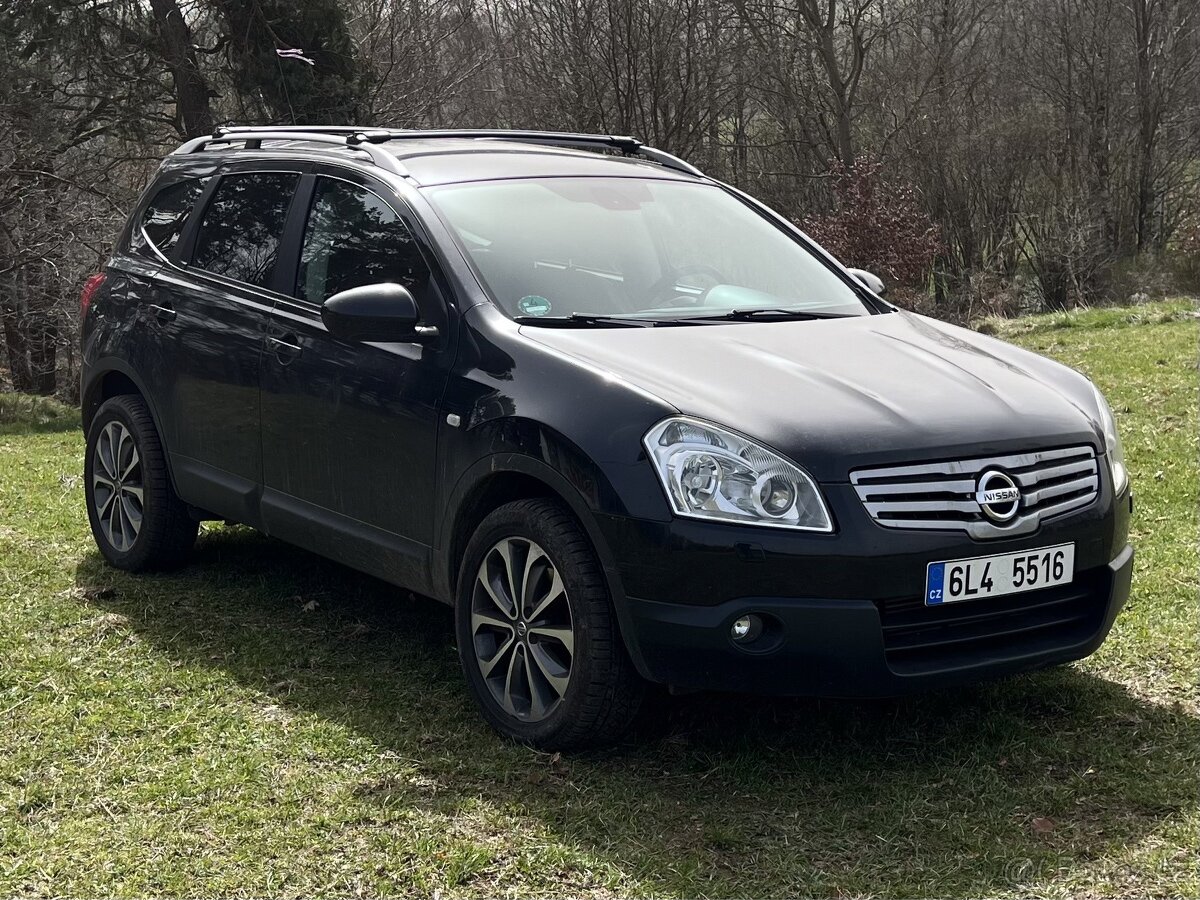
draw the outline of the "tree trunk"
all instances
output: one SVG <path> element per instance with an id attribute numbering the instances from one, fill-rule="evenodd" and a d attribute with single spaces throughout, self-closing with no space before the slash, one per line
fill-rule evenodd
<path id="1" fill-rule="evenodd" d="M 14 303 L 6 301 L 0 309 L 0 316 L 3 320 L 3 327 L 11 382 L 14 390 L 23 393 L 32 393 L 34 388 L 34 381 L 30 367 L 26 335 L 20 321 L 20 311 Z"/>
<path id="2" fill-rule="evenodd" d="M 834 143 L 837 157 L 847 168 L 854 165 L 854 152 L 852 132 L 852 112 L 847 83 L 841 72 L 835 40 L 836 20 L 836 4 L 831 0 L 829 16 L 826 23 L 819 25 L 818 51 L 825 71 L 828 87 L 831 95 L 835 120 Z"/>
<path id="3" fill-rule="evenodd" d="M 1133 0 L 1132 7 L 1135 20 L 1136 57 L 1135 72 L 1135 88 L 1137 101 L 1138 123 L 1136 176 L 1137 186 L 1135 226 L 1137 252 L 1141 252 L 1153 246 L 1155 193 L 1154 174 L 1154 152 L 1160 117 L 1153 79 L 1151 57 L 1154 25 L 1149 0 Z"/>
<path id="4" fill-rule="evenodd" d="M 40 395 L 51 396 L 57 392 L 57 371 L 58 329 L 54 321 L 42 321 L 37 323 L 30 341 L 30 368 L 32 379 L 32 392 Z"/>
<path id="5" fill-rule="evenodd" d="M 209 101 L 208 86 L 198 66 L 190 29 L 176 0 L 150 0 L 162 43 L 164 55 L 172 73 L 175 90 L 177 119 L 184 134 L 189 137 L 212 133 L 214 124 Z"/>

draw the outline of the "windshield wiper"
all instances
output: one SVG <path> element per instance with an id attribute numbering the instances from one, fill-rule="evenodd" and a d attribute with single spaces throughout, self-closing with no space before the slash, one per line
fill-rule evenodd
<path id="1" fill-rule="evenodd" d="M 653 327 L 658 324 L 658 320 L 585 313 L 576 312 L 566 316 L 516 316 L 512 319 L 519 324 L 526 325 L 557 327 L 584 327 L 596 325 L 601 326 L 636 327 Z"/>
<path id="2" fill-rule="evenodd" d="M 758 308 L 734 309 L 711 315 L 689 316 L 662 318 L 645 318 L 576 312 L 563 316 L 514 316 L 513 320 L 519 324 L 543 327 L 591 327 L 595 326 L 638 327 L 693 325 L 726 321 L 744 321 L 780 319 L 807 320 L 848 318 L 854 316 L 829 312 L 782 308 Z"/>
<path id="3" fill-rule="evenodd" d="M 707 316 L 697 316 L 692 319 L 716 321 L 730 320 L 735 321 L 748 321 L 758 319 L 784 319 L 815 320 L 849 318 L 854 316 L 846 314 L 789 308 L 771 308 L 758 307 L 743 309 L 732 309 L 725 312 Z"/>

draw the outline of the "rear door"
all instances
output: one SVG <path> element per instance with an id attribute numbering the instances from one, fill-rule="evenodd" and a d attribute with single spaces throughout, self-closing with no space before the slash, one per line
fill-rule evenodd
<path id="1" fill-rule="evenodd" d="M 262 478 L 258 379 L 267 317 L 277 297 L 279 273 L 276 265 L 288 212 L 306 164 L 250 162 L 229 165 L 214 176 L 180 240 L 173 266 L 164 267 L 157 276 L 158 294 L 153 315 L 164 338 L 163 378 L 169 389 L 165 410 L 167 441 L 178 490 L 183 498 L 212 512 L 251 524 L 258 524 L 257 500 Z"/>
<path id="2" fill-rule="evenodd" d="M 262 370 L 263 514 L 267 532 L 416 590 L 427 589 L 433 514 L 438 409 L 453 355 L 445 299 L 431 270 L 417 223 L 389 188 L 356 172 L 331 167 L 305 179 L 298 200 L 305 210 L 296 246 L 290 297 L 278 299 L 272 312 Z M 400 282 L 411 290 L 421 310 L 423 323 L 440 328 L 440 338 L 432 344 L 348 342 L 329 335 L 320 319 L 321 303 L 334 293 L 362 284 Z"/>
<path id="3" fill-rule="evenodd" d="M 167 424 L 174 373 L 174 337 L 169 314 L 160 307 L 163 287 L 158 275 L 170 262 L 190 214 L 210 182 L 211 170 L 186 169 L 163 174 L 148 191 L 107 269 L 108 278 L 104 309 L 95 319 L 95 339 L 84 348 L 88 365 L 100 363 L 100 372 L 121 361 L 127 368 L 126 374 L 137 375 L 148 394 L 148 401 L 163 425 Z M 171 438 L 164 427 L 164 438 Z"/>

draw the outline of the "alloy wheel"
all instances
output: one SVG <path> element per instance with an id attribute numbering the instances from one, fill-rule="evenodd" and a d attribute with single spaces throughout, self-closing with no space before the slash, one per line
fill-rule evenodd
<path id="1" fill-rule="evenodd" d="M 574 633 L 570 602 L 560 574 L 551 559 L 539 545 L 525 538 L 513 537 L 500 540 L 485 554 L 473 585 L 470 629 L 478 666 L 493 698 L 507 713 L 529 723 L 544 720 L 561 704 L 570 681 L 574 652 Z"/>
<path id="2" fill-rule="evenodd" d="M 104 537 L 115 550 L 122 552 L 129 551 L 140 532 L 143 519 L 144 488 L 140 455 L 134 438 L 124 424 L 115 420 L 107 423 L 100 434 L 93 453 L 92 482 L 91 486 L 97 519 Z"/>

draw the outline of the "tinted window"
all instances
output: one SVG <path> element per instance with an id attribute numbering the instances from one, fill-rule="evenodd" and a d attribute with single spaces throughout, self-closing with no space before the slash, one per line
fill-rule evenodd
<path id="1" fill-rule="evenodd" d="M 131 240 L 132 248 L 140 252 L 152 246 L 166 257 L 178 241 L 188 215 L 203 191 L 208 178 L 193 178 L 169 185 L 158 192 L 144 211 Z"/>
<path id="2" fill-rule="evenodd" d="M 417 294 L 428 278 L 428 271 L 410 232 L 394 211 L 377 196 L 366 189 L 338 180 L 322 178 L 318 181 L 306 226 L 297 284 L 298 295 L 316 304 L 339 291 L 366 284 L 384 282 L 401 283 Z"/>
<path id="3" fill-rule="evenodd" d="M 222 179 L 205 211 L 198 235 L 192 264 L 208 271 L 251 284 L 264 286 L 268 283 L 276 259 L 288 208 L 299 176 L 291 173 L 249 173 L 226 176 Z"/>

